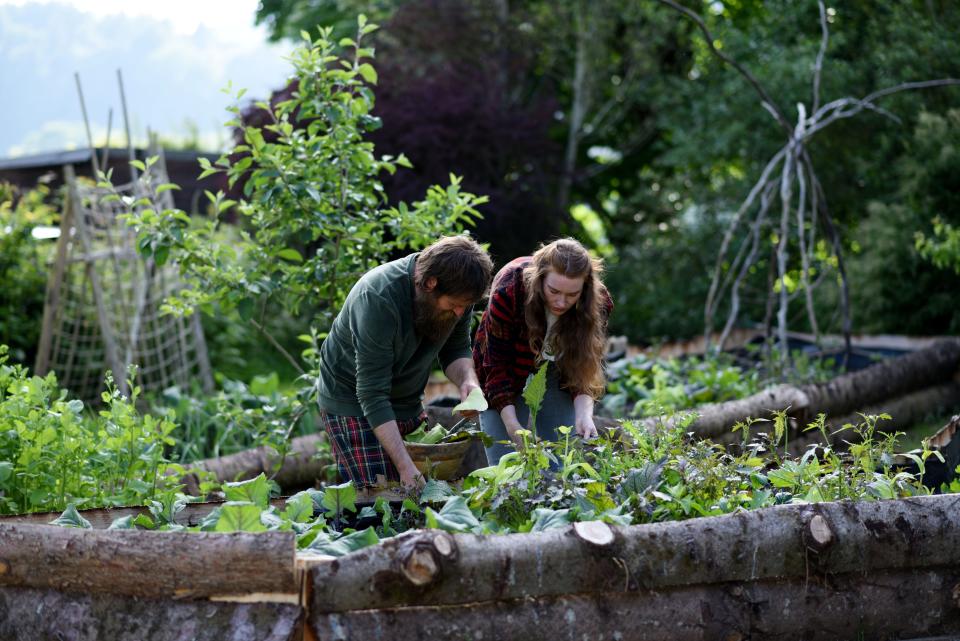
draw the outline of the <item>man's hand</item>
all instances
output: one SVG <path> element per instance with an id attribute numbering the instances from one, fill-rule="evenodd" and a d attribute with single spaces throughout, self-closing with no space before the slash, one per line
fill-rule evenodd
<path id="1" fill-rule="evenodd" d="M 445 373 L 449 380 L 457 386 L 461 403 L 465 400 L 474 389 L 480 389 L 480 385 L 474 368 L 472 359 L 468 358 L 461 358 L 454 361 L 446 368 Z M 463 417 L 472 420 L 477 418 L 479 412 L 472 410 L 460 412 Z"/>
<path id="2" fill-rule="evenodd" d="M 419 470 L 412 463 L 409 467 L 399 471 L 400 473 L 400 482 L 403 487 L 408 490 L 421 490 L 425 484 L 425 479 Z"/>
<path id="3" fill-rule="evenodd" d="M 460 401 L 462 402 L 466 400 L 470 393 L 475 389 L 481 389 L 478 382 L 474 381 L 469 381 L 462 383 L 459 387 Z M 474 420 L 479 416 L 479 412 L 475 410 L 461 410 L 460 413 L 462 417 L 470 420 Z"/>
<path id="4" fill-rule="evenodd" d="M 382 447 L 399 473 L 401 484 L 408 489 L 419 489 L 426 483 L 421 474 L 414 464 L 404 445 L 395 419 L 374 428 L 374 432 Z"/>

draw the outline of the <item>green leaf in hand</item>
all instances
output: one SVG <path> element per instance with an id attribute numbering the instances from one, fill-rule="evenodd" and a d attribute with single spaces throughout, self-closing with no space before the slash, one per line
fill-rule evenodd
<path id="1" fill-rule="evenodd" d="M 487 410 L 489 406 L 480 388 L 474 388 L 467 397 L 467 398 L 452 409 L 452 412 L 476 411 L 481 412 Z"/>

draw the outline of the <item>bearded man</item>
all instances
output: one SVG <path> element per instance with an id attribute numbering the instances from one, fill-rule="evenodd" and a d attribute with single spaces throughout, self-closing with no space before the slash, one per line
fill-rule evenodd
<path id="1" fill-rule="evenodd" d="M 379 479 L 398 480 L 406 487 L 422 486 L 423 480 L 403 445 L 402 436 L 415 430 L 425 417 L 422 400 L 429 374 L 437 361 L 448 378 L 458 387 L 461 400 L 480 387 L 472 359 L 469 330 L 472 307 L 486 294 L 494 267 L 489 256 L 475 241 L 465 236 L 444 237 L 422 251 L 380 266 L 365 274 L 353 287 L 322 346 L 318 389 L 321 421 L 329 437 L 342 479 L 350 479 L 359 487 L 376 485 Z"/>

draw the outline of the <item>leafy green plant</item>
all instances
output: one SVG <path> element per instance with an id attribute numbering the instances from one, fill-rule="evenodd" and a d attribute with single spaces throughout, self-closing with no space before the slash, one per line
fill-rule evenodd
<path id="1" fill-rule="evenodd" d="M 51 226 L 57 223 L 59 218 L 49 187 L 42 184 L 36 188 L 21 193 L 9 184 L 0 183 L 0 281 L 3 285 L 0 289 L 0 337 L 7 344 L 14 359 L 23 363 L 32 363 L 39 338 L 40 324 L 37 320 L 42 316 L 47 279 L 47 263 L 55 250 L 55 242 L 34 238 L 34 231 L 41 226 Z"/>
<path id="2" fill-rule="evenodd" d="M 541 408 L 544 397 L 546 393 L 546 386 L 547 370 L 549 363 L 545 362 L 539 367 L 537 371 L 527 382 L 522 393 L 523 398 L 529 410 L 529 425 L 532 433 L 536 435 L 536 418 Z"/>
<path id="3" fill-rule="evenodd" d="M 31 376 L 21 365 L 8 365 L 7 346 L 0 346 L 0 499 L 0 514 L 63 509 L 69 504 L 81 507 L 140 505 L 158 493 L 176 485 L 183 468 L 168 461 L 164 450 L 175 442 L 171 436 L 176 426 L 168 419 L 140 415 L 135 406 L 140 394 L 132 369 L 129 382 L 130 397 L 121 395 L 108 372 L 102 398 L 104 406 L 96 415 L 86 411 L 81 400 L 68 400 L 66 391 L 60 388 L 53 372 L 44 377 Z"/>
<path id="4" fill-rule="evenodd" d="M 151 400 L 150 413 L 167 417 L 179 426 L 172 435 L 177 440 L 167 453 L 171 460 L 182 463 L 226 455 L 254 447 L 268 446 L 279 454 L 278 466 L 289 449 L 291 437 L 316 433 L 316 421 L 312 403 L 302 402 L 294 391 L 281 391 L 278 375 L 273 373 L 253 377 L 249 384 L 219 377 L 220 389 L 211 395 L 201 395 L 198 390 L 191 390 L 189 394 L 177 387 L 168 388 Z M 325 450 L 317 455 L 329 458 L 329 451 Z"/>
<path id="5" fill-rule="evenodd" d="M 317 40 L 304 33 L 304 44 L 291 55 L 297 87 L 291 98 L 274 104 L 258 103 L 270 122 L 262 127 L 241 123 L 239 103 L 230 108 L 243 142 L 212 164 L 201 158 L 202 177 L 223 173 L 231 186 L 243 185 L 243 200 L 235 203 L 221 195 L 208 194 L 217 217 L 235 206 L 253 228 L 236 247 L 216 243 L 217 219 L 195 227 L 181 211 L 157 209 L 149 199 L 136 204 L 128 219 L 138 232 L 138 249 L 159 262 L 175 258 L 189 287 L 170 301 L 179 312 L 216 303 L 226 310 L 236 309 L 244 319 L 263 319 L 276 304 L 296 312 L 305 301 L 311 305 L 321 332 L 327 328 L 357 277 L 395 252 L 422 247 L 444 234 L 458 231 L 480 216 L 475 208 L 487 199 L 463 192 L 455 176 L 447 187 L 430 187 L 423 202 L 389 208 L 378 175 L 411 166 L 404 156 L 377 158 L 367 135 L 382 125 L 372 114 L 377 73 L 370 62 L 374 52 L 362 43 L 377 27 L 360 18 L 356 37 L 341 40 L 339 45 L 353 52 L 349 59 L 339 57 L 329 29 L 320 29 Z"/>

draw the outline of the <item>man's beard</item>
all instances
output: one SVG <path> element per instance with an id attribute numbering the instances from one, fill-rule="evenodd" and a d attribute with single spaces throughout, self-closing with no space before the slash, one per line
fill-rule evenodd
<path id="1" fill-rule="evenodd" d="M 420 338 L 432 343 L 444 343 L 458 320 L 457 315 L 452 311 L 444 311 L 437 308 L 437 298 L 431 293 L 417 288 L 415 292 L 414 311 L 414 324 L 416 333 Z"/>

